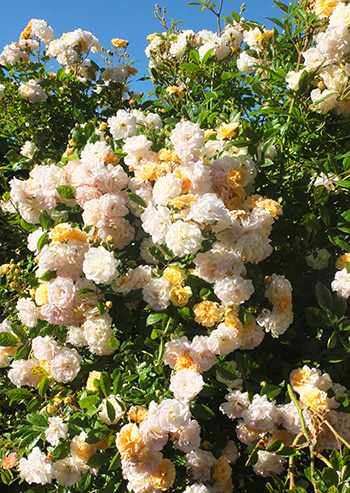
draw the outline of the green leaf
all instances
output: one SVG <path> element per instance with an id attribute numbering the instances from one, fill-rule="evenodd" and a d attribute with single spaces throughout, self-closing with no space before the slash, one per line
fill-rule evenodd
<path id="1" fill-rule="evenodd" d="M 332 308 L 332 297 L 331 293 L 327 287 L 322 283 L 319 280 L 316 284 L 315 289 L 315 295 L 318 303 L 321 308 L 326 312 Z"/>
<path id="2" fill-rule="evenodd" d="M 66 185 L 63 185 L 56 187 L 56 189 L 58 193 L 62 198 L 67 199 L 74 199 L 75 197 L 75 192 L 74 188 L 71 187 Z"/>
<path id="3" fill-rule="evenodd" d="M 325 312 L 315 307 L 309 307 L 304 310 L 306 318 L 307 323 L 312 327 L 328 327 L 330 326 L 330 322 Z"/>
<path id="4" fill-rule="evenodd" d="M 113 337 L 108 340 L 108 344 L 110 348 L 115 350 L 118 349 L 118 348 L 120 344 L 117 338 L 115 337 Z"/>
<path id="5" fill-rule="evenodd" d="M 11 402 L 17 401 L 21 401 L 24 399 L 31 399 L 33 396 L 31 392 L 29 390 L 21 388 L 15 388 L 17 389 L 12 389 L 6 392 L 6 395 L 10 398 Z"/>
<path id="6" fill-rule="evenodd" d="M 45 430 L 48 426 L 48 422 L 46 418 L 40 414 L 36 413 L 30 413 L 32 414 L 27 414 L 27 418 L 28 422 L 37 428 Z"/>
<path id="7" fill-rule="evenodd" d="M 7 347 L 12 347 L 17 345 L 19 341 L 18 338 L 11 334 L 7 332 L 4 332 L 0 333 L 0 346 Z"/>
<path id="8" fill-rule="evenodd" d="M 46 244 L 50 243 L 50 240 L 46 232 L 39 238 L 39 239 L 37 243 L 37 250 L 40 251 L 43 247 Z"/>
<path id="9" fill-rule="evenodd" d="M 20 225 L 25 231 L 32 232 L 37 230 L 39 228 L 35 225 L 31 224 L 27 222 L 22 218 L 20 220 Z"/>
<path id="10" fill-rule="evenodd" d="M 332 314 L 336 315 L 338 319 L 342 318 L 344 316 L 347 309 L 347 303 L 345 299 L 341 297 L 336 295 L 333 300 L 332 305 L 332 309 L 331 307 Z"/>
<path id="11" fill-rule="evenodd" d="M 267 449 L 268 452 L 272 452 L 277 453 L 283 449 L 284 447 L 284 442 L 281 440 L 275 440 Z"/>
<path id="12" fill-rule="evenodd" d="M 89 432 L 85 440 L 87 444 L 93 444 L 105 439 L 110 433 L 110 432 L 109 428 L 101 428 L 97 429 L 94 429 Z"/>
<path id="13" fill-rule="evenodd" d="M 127 192 L 129 199 L 138 205 L 143 206 L 141 207 L 146 208 L 147 206 L 147 205 L 142 198 L 138 195 L 132 192 Z"/>
<path id="14" fill-rule="evenodd" d="M 179 68 L 182 70 L 190 71 L 192 72 L 196 72 L 200 70 L 200 68 L 194 63 L 184 63 L 179 66 Z"/>
<path id="15" fill-rule="evenodd" d="M 344 463 L 342 458 L 338 450 L 333 450 L 329 458 L 330 461 L 333 467 L 336 471 L 341 471 L 343 467 Z"/>
<path id="16" fill-rule="evenodd" d="M 88 474 L 83 474 L 81 480 L 75 485 L 75 489 L 79 492 L 83 492 L 87 490 L 91 484 L 92 476 L 90 473 L 86 473 Z"/>
<path id="17" fill-rule="evenodd" d="M 196 64 L 199 64 L 200 61 L 199 57 L 199 55 L 198 51 L 194 50 L 191 50 L 191 52 L 189 54 L 190 59 Z"/>
<path id="18" fill-rule="evenodd" d="M 333 332 L 329 338 L 327 342 L 327 349 L 332 349 L 336 346 L 337 342 L 337 335 L 335 331 L 333 331 Z"/>
<path id="19" fill-rule="evenodd" d="M 106 452 L 99 452 L 92 456 L 86 464 L 90 467 L 97 468 L 101 467 L 105 465 L 109 462 L 110 456 L 110 454 Z"/>
<path id="20" fill-rule="evenodd" d="M 224 363 L 217 363 L 216 366 L 217 371 L 220 377 L 224 379 L 229 381 L 231 380 L 235 380 L 237 377 L 237 372 L 233 367 L 233 366 L 227 363 L 223 362 Z"/>
<path id="21" fill-rule="evenodd" d="M 53 271 L 47 270 L 39 279 L 47 282 L 51 280 L 52 279 L 57 277 L 57 275 L 56 271 Z"/>
<path id="22" fill-rule="evenodd" d="M 39 219 L 40 224 L 44 230 L 49 230 L 52 228 L 53 222 L 52 220 L 46 211 L 44 211 L 40 214 Z"/>
<path id="23" fill-rule="evenodd" d="M 119 373 L 114 377 L 113 386 L 113 393 L 114 395 L 118 395 L 120 392 L 122 388 L 123 383 L 122 381 L 121 374 Z"/>
<path id="24" fill-rule="evenodd" d="M 31 344 L 27 343 L 28 344 L 24 344 L 19 347 L 18 348 L 15 354 L 14 359 L 16 360 L 23 359 L 27 359 L 30 353 L 31 349 Z"/>
<path id="25" fill-rule="evenodd" d="M 163 314 L 161 313 L 152 313 L 147 317 L 146 322 L 146 326 L 154 325 L 155 324 L 162 320 Z"/>
<path id="26" fill-rule="evenodd" d="M 119 451 L 117 451 L 115 455 L 113 457 L 109 466 L 108 470 L 111 471 L 119 469 L 121 465 L 121 460 Z"/>
<path id="27" fill-rule="evenodd" d="M 106 372 L 102 372 L 100 376 L 100 381 L 99 379 L 100 385 L 100 387 L 105 397 L 110 396 L 111 382 L 110 376 Z"/>
<path id="28" fill-rule="evenodd" d="M 325 483 L 326 483 L 327 487 L 336 486 L 338 485 L 339 481 L 339 477 L 337 473 L 333 468 L 327 467 L 322 471 L 322 478 Z"/>
<path id="29" fill-rule="evenodd" d="M 70 443 L 67 441 L 61 441 L 54 449 L 52 452 L 53 459 L 56 461 L 57 460 L 61 460 L 67 457 L 70 453 Z"/>
<path id="30" fill-rule="evenodd" d="M 83 295 L 84 294 L 93 293 L 97 292 L 92 289 L 86 288 L 79 290 L 77 294 L 79 296 Z"/>
<path id="31" fill-rule="evenodd" d="M 178 312 L 183 319 L 187 321 L 193 320 L 192 319 L 191 310 L 186 306 L 181 308 L 180 309 L 179 307 Z"/>
<path id="32" fill-rule="evenodd" d="M 201 61 L 202 66 L 203 65 L 206 65 L 212 55 L 214 51 L 214 48 L 212 48 L 208 50 L 203 57 Z"/>
<path id="33" fill-rule="evenodd" d="M 46 393 L 50 386 L 53 382 L 54 381 L 53 378 L 52 378 L 45 376 L 40 382 L 38 386 L 38 392 L 41 397 L 43 397 Z"/>
<path id="34" fill-rule="evenodd" d="M 97 305 L 98 309 L 100 315 L 103 315 L 107 310 L 105 303 L 102 301 L 98 301 Z"/>
<path id="35" fill-rule="evenodd" d="M 84 409 L 90 409 L 96 405 L 100 400 L 98 396 L 96 395 L 89 395 L 85 397 L 84 397 L 79 400 L 79 406 Z"/>
<path id="36" fill-rule="evenodd" d="M 22 341 L 26 341 L 28 338 L 26 331 L 23 328 L 23 327 L 17 324 L 12 324 L 11 329 L 19 338 Z"/>
<path id="37" fill-rule="evenodd" d="M 115 419 L 116 413 L 115 414 L 115 409 L 114 407 L 109 400 L 106 400 L 107 415 L 108 415 L 109 420 L 113 423 Z"/>

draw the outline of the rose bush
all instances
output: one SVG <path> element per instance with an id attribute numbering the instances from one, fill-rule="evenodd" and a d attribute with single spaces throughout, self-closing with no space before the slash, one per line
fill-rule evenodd
<path id="1" fill-rule="evenodd" d="M 131 491 L 135 493 L 260 491 L 345 492 L 349 487 L 349 327 L 350 217 L 348 201 L 350 157 L 348 113 L 350 3 L 338 0 L 302 1 L 289 5 L 275 1 L 284 14 L 271 20 L 276 27 L 268 29 L 234 11 L 223 17 L 223 2 L 218 6 L 204 0 L 194 3 L 213 12 L 218 21 L 218 32 L 169 29 L 158 10 L 165 31 L 149 36 L 147 49 L 154 91 L 149 100 L 128 90 L 127 80 L 136 70 L 127 64 L 127 40 L 113 39 L 111 43 L 118 63 L 114 65 L 94 35 L 80 29 L 57 38 L 44 20 L 32 19 L 17 41 L 6 46 L 0 55 L 2 126 L 2 198 L 0 363 L 1 367 L 1 482 L 12 492 Z M 101 53 L 106 65 L 103 69 L 87 58 L 90 52 Z M 55 73 L 46 73 L 46 62 L 54 57 L 62 67 Z"/>

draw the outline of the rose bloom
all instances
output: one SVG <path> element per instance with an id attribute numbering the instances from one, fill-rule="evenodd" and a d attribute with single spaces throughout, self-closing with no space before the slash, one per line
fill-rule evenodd
<path id="1" fill-rule="evenodd" d="M 140 425 L 139 430 L 142 435 L 144 443 L 147 449 L 153 452 L 158 452 L 162 450 L 166 444 L 168 440 L 168 433 L 163 430 L 159 422 L 157 414 L 150 412 L 148 416 L 144 419 Z"/>
<path id="2" fill-rule="evenodd" d="M 37 102 L 39 103 L 47 100 L 47 96 L 45 92 L 39 84 L 33 79 L 32 79 L 28 81 L 28 82 L 20 84 L 19 90 L 19 94 L 21 98 L 27 99 L 31 102 Z"/>
<path id="3" fill-rule="evenodd" d="M 227 327 L 224 323 L 220 323 L 217 329 L 214 329 L 210 334 L 208 341 L 208 346 L 209 350 L 215 354 L 222 355 L 228 354 L 232 352 L 240 347 L 239 331 L 234 327 Z"/>
<path id="4" fill-rule="evenodd" d="M 92 246 L 85 255 L 85 259 L 83 263 L 83 271 L 87 279 L 91 280 L 98 284 L 103 283 L 110 284 L 114 278 L 118 276 L 117 265 L 117 261 L 112 254 L 103 247 L 101 246 L 96 248 Z"/>
<path id="5" fill-rule="evenodd" d="M 49 423 L 49 427 L 45 431 L 45 436 L 47 441 L 53 446 L 57 446 L 59 442 L 60 438 L 66 438 L 67 433 L 68 429 L 67 424 L 64 423 L 62 418 L 58 417 L 49 417 L 48 419 Z"/>
<path id="6" fill-rule="evenodd" d="M 121 399 L 120 395 L 110 395 L 103 400 L 102 404 L 102 408 L 99 414 L 100 419 L 108 425 L 114 425 L 118 423 L 123 416 L 125 412 L 125 404 Z M 113 420 L 111 420 L 108 414 L 107 405 L 107 400 L 111 404 L 115 412 L 115 416 Z"/>
<path id="7" fill-rule="evenodd" d="M 199 483 L 195 483 L 190 486 L 187 486 L 185 491 L 183 492 L 186 493 L 210 493 L 210 491 L 203 483 L 197 484 Z"/>
<path id="8" fill-rule="evenodd" d="M 71 307 L 75 299 L 76 294 L 76 290 L 74 282 L 71 279 L 60 276 L 50 280 L 47 285 L 47 290 L 48 302 L 61 308 L 66 308 Z"/>
<path id="9" fill-rule="evenodd" d="M 219 408 L 222 413 L 227 415 L 231 419 L 241 418 L 243 412 L 248 408 L 249 404 L 249 396 L 247 392 L 243 393 L 238 390 L 234 390 L 225 396 L 225 398 L 228 402 L 221 404 Z"/>
<path id="10" fill-rule="evenodd" d="M 87 380 L 86 385 L 87 390 L 89 390 L 95 392 L 98 390 L 95 386 L 94 384 L 94 380 L 100 380 L 101 374 L 101 372 L 95 370 L 90 372 Z"/>
<path id="11" fill-rule="evenodd" d="M 315 387 L 321 390 L 326 391 L 332 386 L 332 381 L 330 377 L 327 373 L 321 375 L 321 371 L 315 368 L 310 368 L 306 365 L 304 365 L 303 368 L 299 368 L 292 371 L 290 375 L 290 379 L 291 385 L 294 391 L 301 393 L 304 387 L 309 386 Z"/>
<path id="12" fill-rule="evenodd" d="M 177 266 L 171 266 L 173 265 L 166 267 L 163 272 L 163 276 L 168 280 L 172 282 L 173 285 L 177 285 L 182 283 L 182 282 L 186 280 L 187 276 L 184 270 L 181 268 Z"/>
<path id="13" fill-rule="evenodd" d="M 194 305 L 193 310 L 195 317 L 195 322 L 196 322 L 206 327 L 211 327 L 220 321 L 221 317 L 221 312 L 219 304 L 211 301 L 206 300 Z"/>
<path id="14" fill-rule="evenodd" d="M 305 259 L 308 266 L 316 270 L 321 270 L 327 267 L 328 267 L 328 263 L 331 256 L 331 254 L 325 249 L 315 249 L 314 252 L 309 255 L 307 255 Z"/>
<path id="15" fill-rule="evenodd" d="M 188 425 L 179 428 L 177 432 L 172 434 L 171 438 L 176 448 L 177 448 L 183 452 L 188 453 L 192 451 L 197 449 L 200 445 L 201 440 L 200 433 L 200 426 L 196 420 L 191 420 Z"/>
<path id="16" fill-rule="evenodd" d="M 54 477 L 60 485 L 67 486 L 71 486 L 76 483 L 80 481 L 82 469 L 80 464 L 71 457 L 66 457 L 65 459 L 59 460 L 53 463 L 52 468 L 52 472 Z"/>
<path id="17" fill-rule="evenodd" d="M 85 439 L 87 435 L 85 432 L 81 432 L 80 435 L 74 436 L 71 442 L 70 447 L 70 452 L 73 458 L 78 464 L 83 465 L 87 463 L 91 457 L 95 454 L 96 450 L 96 445 L 85 443 Z"/>
<path id="18" fill-rule="evenodd" d="M 158 490 L 164 491 L 169 490 L 172 486 L 174 482 L 175 478 L 175 467 L 170 460 L 166 459 L 162 459 L 160 464 L 154 473 L 150 476 L 150 480 L 153 487 Z"/>
<path id="19" fill-rule="evenodd" d="M 174 306 L 183 307 L 187 304 L 189 300 L 192 295 L 192 291 L 190 286 L 175 286 L 171 289 L 170 296 L 170 300 Z"/>
<path id="20" fill-rule="evenodd" d="M 39 447 L 35 447 L 28 456 L 27 460 L 24 458 L 20 459 L 18 468 L 20 475 L 27 483 L 31 484 L 33 483 L 45 485 L 46 484 L 50 484 L 52 480 L 52 466 L 51 462 L 46 459 L 46 454 L 41 453 Z"/>
<path id="21" fill-rule="evenodd" d="M 51 374 L 54 379 L 58 382 L 67 383 L 73 380 L 80 371 L 80 363 L 82 358 L 75 349 L 63 348 L 58 353 L 51 362 Z"/>
<path id="22" fill-rule="evenodd" d="M 211 478 L 211 468 L 216 462 L 215 458 L 211 452 L 203 450 L 198 448 L 197 450 L 193 451 L 186 455 L 186 468 L 189 469 L 194 479 L 198 479 L 202 481 L 209 481 Z"/>
<path id="23" fill-rule="evenodd" d="M 350 295 L 350 274 L 348 273 L 346 267 L 341 270 L 336 272 L 334 280 L 331 284 L 331 286 L 332 290 L 336 292 L 339 296 L 343 298 L 348 299 Z"/>
<path id="24" fill-rule="evenodd" d="M 35 327 L 37 323 L 37 319 L 39 315 L 38 309 L 32 300 L 28 298 L 20 298 L 17 302 L 16 307 L 19 312 L 18 316 L 21 322 L 25 325 L 29 327 Z"/>
<path id="25" fill-rule="evenodd" d="M 7 456 L 3 457 L 2 464 L 3 469 L 9 469 L 16 466 L 17 462 L 17 459 L 16 452 L 12 452 Z"/>
<path id="26" fill-rule="evenodd" d="M 190 423 L 191 413 L 188 404 L 180 401 L 176 399 L 166 399 L 161 402 L 156 411 L 159 424 L 162 430 L 166 432 L 176 432 L 181 426 L 185 426 Z"/>
<path id="27" fill-rule="evenodd" d="M 258 453 L 258 461 L 253 466 L 254 473 L 263 477 L 267 477 L 273 475 L 277 475 L 282 473 L 284 469 L 284 464 L 286 463 L 286 459 L 275 454 L 267 451 L 259 450 Z"/>
<path id="28" fill-rule="evenodd" d="M 330 403 L 326 392 L 314 387 L 310 385 L 305 385 L 302 389 L 300 393 L 300 403 L 303 407 L 307 408 L 311 408 L 321 412 L 329 409 Z"/>
<path id="29" fill-rule="evenodd" d="M 130 423 L 122 427 L 116 438 L 116 446 L 121 455 L 124 460 L 129 460 L 136 456 L 141 450 L 144 446 L 143 438 L 136 424 Z"/>
<path id="30" fill-rule="evenodd" d="M 203 237 L 199 228 L 197 225 L 184 222 L 180 220 L 171 225 L 166 235 L 166 242 L 168 247 L 173 251 L 175 255 L 182 257 L 189 254 L 194 254 L 200 249 Z"/>
<path id="31" fill-rule="evenodd" d="M 171 378 L 170 384 L 169 388 L 174 394 L 175 399 L 182 401 L 187 402 L 191 400 L 199 394 L 203 387 L 204 383 L 202 376 L 198 372 L 188 369 L 184 369 L 175 373 Z"/>
<path id="32" fill-rule="evenodd" d="M 256 394 L 253 398 L 252 402 L 242 413 L 242 417 L 248 427 L 255 429 L 268 431 L 275 427 L 277 419 L 277 410 L 274 402 L 269 402 L 266 395 L 260 396 Z"/>

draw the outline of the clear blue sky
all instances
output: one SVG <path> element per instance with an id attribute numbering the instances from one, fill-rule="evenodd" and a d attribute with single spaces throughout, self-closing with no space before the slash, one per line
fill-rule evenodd
<path id="1" fill-rule="evenodd" d="M 147 45 L 146 36 L 154 32 L 161 32 L 162 26 L 154 16 L 154 7 L 158 0 L 19 0 L 2 1 L 1 10 L 0 33 L 0 50 L 11 41 L 17 41 L 21 32 L 31 18 L 44 19 L 50 24 L 54 31 L 56 37 L 60 37 L 63 33 L 79 28 L 90 31 L 97 37 L 102 45 L 108 49 L 110 45 L 110 40 L 115 37 L 126 39 L 130 42 L 128 51 L 132 59 L 136 61 L 137 77 L 148 73 L 147 69 L 148 61 L 143 51 Z M 192 0 L 159 0 L 159 5 L 166 8 L 169 25 L 172 17 L 175 21 L 184 21 L 178 26 L 182 29 L 192 29 L 196 31 L 203 29 L 216 30 L 216 17 L 209 12 L 200 13 L 200 8 L 186 5 Z M 278 17 L 283 13 L 273 6 L 273 0 L 246 0 L 246 9 L 243 15 L 248 20 L 264 22 L 265 17 Z M 239 11 L 243 0 L 224 0 L 223 15 L 229 15 L 231 10 Z M 152 87 L 143 81 L 132 85 L 134 90 L 146 92 Z"/>

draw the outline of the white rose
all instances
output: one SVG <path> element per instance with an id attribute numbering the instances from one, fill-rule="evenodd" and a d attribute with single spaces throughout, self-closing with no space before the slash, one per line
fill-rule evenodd
<path id="1" fill-rule="evenodd" d="M 85 259 L 83 263 L 83 271 L 87 279 L 91 280 L 98 284 L 104 283 L 106 284 L 110 284 L 114 278 L 118 276 L 117 265 L 117 261 L 112 254 L 103 247 L 101 246 L 96 248 L 92 246 L 85 255 Z"/>

